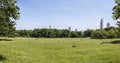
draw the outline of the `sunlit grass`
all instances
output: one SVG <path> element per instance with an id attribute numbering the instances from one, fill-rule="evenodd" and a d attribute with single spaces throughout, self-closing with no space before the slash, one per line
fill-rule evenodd
<path id="1" fill-rule="evenodd" d="M 39 38 L 41 39 L 33 38 L 16 38 L 12 40 L 14 41 L 0 41 L 0 55 L 4 56 L 6 59 L 4 63 L 120 63 L 120 45 L 118 44 L 106 44 L 100 45 L 101 42 L 106 41 L 113 41 L 112 39 L 100 40 L 95 39 L 77 38 Z M 3 63 L 3 61 L 0 61 L 0 63 Z M 76 46 L 77 47 L 72 47 L 72 46 Z"/>

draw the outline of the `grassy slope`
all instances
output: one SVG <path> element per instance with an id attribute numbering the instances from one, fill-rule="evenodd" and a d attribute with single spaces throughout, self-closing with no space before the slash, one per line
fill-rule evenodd
<path id="1" fill-rule="evenodd" d="M 89 39 L 69 38 L 64 39 L 64 38 L 53 39 L 49 39 L 45 38 L 44 39 L 26 38 L 15 38 L 14 41 L 0 41 L 0 55 L 2 55 L 6 57 L 7 59 L 7 61 L 3 62 L 6 63 L 120 63 L 120 45 L 107 44 L 101 45 L 99 44 L 103 41 L 112 41 L 110 40 L 99 40 Z M 78 47 L 74 48 L 71 46 L 74 45 Z M 3 63 L 1 60 L 1 62 L 0 63 Z"/>

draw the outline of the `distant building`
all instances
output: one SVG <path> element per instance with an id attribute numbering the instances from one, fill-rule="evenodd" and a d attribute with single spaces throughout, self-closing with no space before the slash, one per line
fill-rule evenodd
<path id="1" fill-rule="evenodd" d="M 68 27 L 68 30 L 71 31 L 71 27 Z"/>
<path id="2" fill-rule="evenodd" d="M 76 32 L 79 30 L 75 29 Z"/>
<path id="3" fill-rule="evenodd" d="M 107 23 L 107 28 L 111 27 L 110 26 L 110 23 Z"/>
<path id="4" fill-rule="evenodd" d="M 49 29 L 51 29 L 51 25 L 49 25 Z"/>
<path id="5" fill-rule="evenodd" d="M 100 29 L 103 29 L 103 19 L 101 19 L 100 22 Z"/>

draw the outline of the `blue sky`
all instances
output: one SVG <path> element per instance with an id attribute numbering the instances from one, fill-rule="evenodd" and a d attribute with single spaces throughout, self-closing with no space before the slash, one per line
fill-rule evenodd
<path id="1" fill-rule="evenodd" d="M 81 30 L 85 30 L 89 28 L 90 29 L 95 29 L 100 28 L 100 27 L 99 23 L 101 18 L 104 18 L 104 26 L 105 28 L 108 21 L 112 26 L 115 26 L 116 23 L 117 22 L 112 19 L 112 9 L 114 5 L 115 5 L 114 0 L 18 0 L 18 6 L 19 6 L 21 10 L 20 9 L 21 16 L 20 14 L 21 18 L 17 21 L 16 20 L 17 25 L 16 26 L 17 29 L 26 29 L 43 28 L 48 28 L 48 27 L 50 24 L 52 28 L 65 29 L 69 28 L 67 27 L 72 27 L 72 30 L 76 29 Z"/>

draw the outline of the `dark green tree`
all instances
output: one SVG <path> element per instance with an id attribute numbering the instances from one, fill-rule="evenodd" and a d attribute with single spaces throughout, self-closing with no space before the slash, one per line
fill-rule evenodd
<path id="1" fill-rule="evenodd" d="M 114 30 L 112 29 L 108 31 L 108 38 L 112 39 L 110 38 L 116 38 L 116 34 Z"/>
<path id="2" fill-rule="evenodd" d="M 91 37 L 91 34 L 93 30 L 88 29 L 86 30 L 85 30 L 83 34 L 84 34 L 84 37 Z"/>
<path id="3" fill-rule="evenodd" d="M 80 36 L 78 37 L 83 37 L 83 35 L 82 31 L 78 31 L 77 34 Z"/>
<path id="4" fill-rule="evenodd" d="M 66 29 L 62 30 L 60 37 L 66 37 L 66 38 L 70 37 L 70 31 Z"/>
<path id="5" fill-rule="evenodd" d="M 115 0 L 116 5 L 113 7 L 113 18 L 114 20 L 118 20 L 120 17 L 120 1 L 119 0 Z"/>
<path id="6" fill-rule="evenodd" d="M 91 38 L 98 39 L 107 39 L 108 34 L 107 31 L 103 30 L 94 30 L 96 31 L 92 31 L 91 36 Z"/>
<path id="7" fill-rule="evenodd" d="M 19 18 L 19 13 L 20 15 L 19 10 L 20 10 L 18 6 L 17 5 L 17 0 L 0 0 L 0 36 L 10 36 L 10 37 L 14 36 L 15 32 L 15 20 L 18 20 Z"/>
<path id="8" fill-rule="evenodd" d="M 111 27 L 103 29 L 107 31 L 112 30 L 116 30 L 118 28 L 114 27 Z"/>
<path id="9" fill-rule="evenodd" d="M 79 35 L 76 31 L 72 31 L 71 34 L 70 38 L 71 36 L 71 38 L 75 38 L 79 37 Z"/>
<path id="10" fill-rule="evenodd" d="M 120 31 L 120 1 L 119 0 L 115 0 L 115 4 L 116 4 L 113 8 L 113 19 L 117 21 L 117 25 L 119 26 L 118 31 L 119 33 Z M 120 33 L 117 34 L 120 35 Z M 119 36 L 118 35 L 118 37 L 119 37 Z"/>

